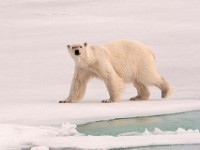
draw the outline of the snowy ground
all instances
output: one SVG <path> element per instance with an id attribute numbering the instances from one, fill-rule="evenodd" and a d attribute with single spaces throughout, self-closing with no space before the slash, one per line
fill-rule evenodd
<path id="1" fill-rule="evenodd" d="M 145 0 L 141 1 L 137 0 L 66 0 L 1 0 L 0 3 L 0 120 L 0 149 L 11 148 L 18 148 L 29 145 L 39 145 L 49 147 L 73 147 L 73 144 L 79 145 L 76 141 L 80 144 L 79 148 L 92 148 L 88 142 L 92 140 L 96 148 L 127 147 L 131 145 L 127 143 L 120 143 L 121 140 L 129 142 L 134 146 L 137 146 L 130 142 L 138 139 L 136 143 L 161 145 L 174 136 L 181 136 L 179 135 L 160 135 L 120 137 L 89 137 L 80 135 L 76 136 L 65 136 L 73 134 L 77 135 L 76 130 L 69 124 L 78 124 L 92 121 L 125 117 L 148 116 L 153 115 L 174 113 L 195 110 L 200 110 L 200 79 L 199 75 L 200 71 L 200 0 L 185 1 L 181 0 L 156 1 L 152 0 Z M 67 51 L 65 45 L 80 42 L 97 43 L 99 44 L 117 39 L 136 39 L 141 41 L 153 48 L 156 56 L 158 70 L 167 78 L 174 88 L 174 94 L 166 101 L 160 99 L 160 92 L 155 88 L 151 89 L 152 96 L 150 101 L 140 102 L 131 102 L 127 100 L 137 93 L 131 85 L 127 85 L 122 98 L 122 102 L 114 104 L 101 104 L 100 100 L 107 98 L 108 96 L 105 86 L 101 81 L 93 80 L 89 83 L 86 95 L 81 103 L 75 104 L 58 104 L 57 102 L 67 97 L 70 85 L 74 64 Z M 186 133 L 182 138 L 181 142 L 196 143 L 200 143 L 200 135 L 198 132 L 192 133 Z M 54 129 L 52 125 L 62 125 L 63 123 L 68 124 L 62 127 L 61 136 L 59 129 Z M 110 141 L 100 147 L 98 144 L 99 141 Z M 145 139 L 153 139 L 148 143 L 142 143 Z M 55 145 L 51 145 L 51 140 L 55 140 Z M 165 142 L 158 140 L 164 138 Z M 180 141 L 171 140 L 175 143 Z M 41 132 L 43 128 L 46 132 Z M 154 139 L 158 141 L 156 144 Z"/>

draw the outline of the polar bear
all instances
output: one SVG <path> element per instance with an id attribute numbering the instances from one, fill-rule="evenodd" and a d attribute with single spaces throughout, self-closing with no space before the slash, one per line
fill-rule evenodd
<path id="1" fill-rule="evenodd" d="M 74 73 L 70 91 L 68 98 L 58 102 L 61 103 L 73 103 L 79 101 L 84 95 L 87 83 L 90 78 L 95 77 L 103 80 L 106 86 L 110 96 L 110 98 L 106 100 L 102 100 L 103 104 L 104 103 L 118 102 L 122 93 L 124 83 L 132 83 L 137 90 L 138 95 L 129 99 L 132 100 L 146 100 L 149 98 L 150 94 L 148 86 L 154 86 L 158 87 L 161 91 L 161 97 L 165 98 L 170 95 L 172 91 L 170 86 L 168 82 L 157 72 L 154 55 L 151 49 L 143 44 L 137 41 L 131 40 L 119 40 L 103 45 L 89 45 L 86 43 L 81 44 L 67 45 L 68 50 L 75 63 Z"/>

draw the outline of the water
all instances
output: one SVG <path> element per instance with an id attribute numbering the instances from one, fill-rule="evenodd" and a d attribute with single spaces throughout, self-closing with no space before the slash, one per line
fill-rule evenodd
<path id="1" fill-rule="evenodd" d="M 106 121 L 102 121 L 84 124 L 77 127 L 78 131 L 87 135 L 101 136 L 102 135 L 109 135 L 116 136 L 123 133 L 134 132 L 139 132 L 141 133 L 145 131 L 145 129 L 148 129 L 149 131 L 153 131 L 155 127 L 156 127 L 164 131 L 176 131 L 178 127 L 179 128 L 190 129 L 194 129 L 192 130 L 199 129 L 200 131 L 200 111 L 194 111 L 190 112 L 182 113 L 170 115 L 163 115 L 159 116 L 147 117 L 133 118 L 121 119 Z M 132 148 L 128 148 L 126 149 L 141 150 L 193 150 L 198 150 L 200 149 L 200 145 L 167 145 L 165 146 L 152 146 L 144 147 Z"/>
<path id="2" fill-rule="evenodd" d="M 130 118 L 124 119 L 118 119 L 106 121 L 102 121 L 87 123 L 88 124 L 78 125 L 77 128 L 78 132 L 85 134 L 86 136 L 89 135 L 97 136 L 108 135 L 117 136 L 120 134 L 132 132 L 143 133 L 146 128 L 149 132 L 154 130 L 154 128 L 158 128 L 162 130 L 163 131 L 175 131 L 179 128 L 190 129 L 194 129 L 192 130 L 199 129 L 200 131 L 200 111 L 192 111 L 190 112 L 182 113 L 170 115 L 164 115 L 149 117 Z M 159 146 L 136 147 L 121 148 L 117 148 L 117 150 L 125 150 L 123 149 L 132 150 L 198 150 L 200 149 L 200 145 L 169 145 L 161 146 L 157 145 Z M 50 150 L 67 150 L 71 149 L 75 150 L 79 150 L 80 149 L 72 148 L 50 148 Z"/>
<path id="3" fill-rule="evenodd" d="M 163 115 L 159 116 L 147 117 L 133 118 L 121 119 L 106 121 L 102 121 L 89 123 L 81 125 L 78 126 L 77 129 L 79 132 L 87 135 L 101 136 L 102 135 L 109 135 L 116 136 L 123 133 L 132 132 L 137 132 L 141 133 L 145 131 L 145 129 L 148 129 L 149 131 L 153 131 L 155 127 L 159 128 L 163 131 L 173 131 L 177 130 L 177 128 L 191 129 L 196 130 L 194 129 L 199 129 L 200 131 L 200 111 L 193 111 L 191 112 L 183 113 L 171 115 Z"/>

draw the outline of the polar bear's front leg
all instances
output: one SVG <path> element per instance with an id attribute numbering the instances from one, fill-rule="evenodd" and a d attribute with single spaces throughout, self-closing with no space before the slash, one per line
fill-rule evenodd
<path id="1" fill-rule="evenodd" d="M 61 103 L 71 103 L 79 101 L 83 96 L 84 96 L 87 83 L 89 79 L 90 78 L 89 73 L 88 73 L 85 71 L 81 69 L 75 69 L 75 71 L 72 82 L 69 95 L 67 99 L 60 101 L 58 102 Z"/>
<path id="2" fill-rule="evenodd" d="M 123 88 L 123 80 L 114 72 L 107 72 L 107 75 L 105 79 L 104 80 L 105 83 L 109 93 L 110 97 L 108 100 L 102 100 L 102 103 L 110 103 L 119 101 L 120 99 Z"/>

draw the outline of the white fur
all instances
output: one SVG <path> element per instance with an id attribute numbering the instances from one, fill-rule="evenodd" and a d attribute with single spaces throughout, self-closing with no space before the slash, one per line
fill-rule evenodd
<path id="1" fill-rule="evenodd" d="M 91 77 L 95 77 L 99 78 L 104 81 L 110 96 L 108 100 L 101 101 L 104 102 L 114 102 L 119 101 L 123 88 L 123 83 L 132 83 L 136 87 L 138 94 L 136 97 L 131 98 L 131 100 L 145 100 L 149 98 L 150 94 L 147 86 L 155 86 L 161 89 L 162 97 L 163 98 L 167 97 L 172 91 L 168 83 L 162 76 L 158 74 L 156 67 L 154 54 L 150 48 L 139 42 L 130 40 L 122 40 L 120 41 L 115 41 L 111 43 L 103 45 L 99 45 L 87 46 L 87 44 L 77 44 L 68 46 L 68 50 L 75 62 L 75 67 L 74 76 L 72 81 L 70 93 L 67 99 L 59 102 L 76 102 L 81 99 L 84 95 L 86 87 L 87 82 Z M 81 53 L 79 56 L 75 55 L 73 47 L 80 47 L 78 49 Z"/>

